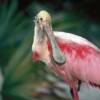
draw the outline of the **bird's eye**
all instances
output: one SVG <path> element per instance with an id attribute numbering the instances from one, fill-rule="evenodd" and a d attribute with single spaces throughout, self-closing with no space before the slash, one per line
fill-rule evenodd
<path id="1" fill-rule="evenodd" d="M 43 21 L 43 18 L 40 18 L 41 21 Z"/>

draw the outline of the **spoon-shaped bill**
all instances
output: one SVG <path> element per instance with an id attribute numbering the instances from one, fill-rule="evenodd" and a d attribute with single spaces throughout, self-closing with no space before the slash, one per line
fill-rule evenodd
<path id="1" fill-rule="evenodd" d="M 61 51 L 56 42 L 52 29 L 50 25 L 45 24 L 44 27 L 44 33 L 45 31 L 50 42 L 52 49 L 52 56 L 54 61 L 59 64 L 64 64 L 66 60 L 64 55 Z"/>

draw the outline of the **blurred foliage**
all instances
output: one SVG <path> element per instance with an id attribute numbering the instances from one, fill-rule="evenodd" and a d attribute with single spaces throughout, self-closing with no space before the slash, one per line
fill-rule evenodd
<path id="1" fill-rule="evenodd" d="M 17 12 L 17 2 L 16 0 L 14 1 L 9 5 L 7 4 L 2 5 L 1 3 L 0 8 L 0 51 L 1 49 L 0 55 L 2 56 L 2 60 L 1 58 L 0 61 L 2 64 L 6 64 L 9 58 L 13 54 L 14 50 L 16 50 L 19 44 L 25 37 L 28 33 L 30 31 L 31 33 L 31 27 L 29 23 L 31 23 L 28 21 L 30 20 L 23 16 L 24 15 L 20 12 Z"/>
<path id="2" fill-rule="evenodd" d="M 9 5 L 1 5 L 0 12 L 0 45 L 1 53 L 0 51 L 1 59 L 0 57 L 1 64 L 4 74 L 4 82 L 3 86 L 2 93 L 4 97 L 6 96 L 8 100 L 8 97 L 13 100 L 17 100 L 21 98 L 21 100 L 22 100 L 22 98 L 27 100 L 31 100 L 32 96 L 33 88 L 33 79 L 37 77 L 34 76 L 36 75 L 38 70 L 37 71 L 34 67 L 35 65 L 36 64 L 32 65 L 31 54 L 31 46 L 33 37 L 32 30 L 32 26 L 30 22 L 30 19 L 26 17 L 24 17 L 22 12 L 17 12 L 17 2 L 12 0 L 12 3 Z M 38 63 L 37 70 L 39 65 Z"/>
<path id="3" fill-rule="evenodd" d="M 50 1 L 46 1 L 45 5 L 41 4 L 41 1 L 37 2 L 36 0 L 33 0 L 31 4 L 26 7 L 28 8 L 24 8 L 24 11 L 18 9 L 18 1 L 16 0 L 11 0 L 11 2 L 10 3 L 6 3 L 0 4 L 0 51 L 0 66 L 2 70 L 4 79 L 3 84 L 2 91 L 3 99 L 6 100 L 33 100 L 32 94 L 33 94 L 35 87 L 36 82 L 47 81 L 49 80 L 47 76 L 50 75 L 55 76 L 46 68 L 44 63 L 40 62 L 33 63 L 31 57 L 32 53 L 31 52 L 31 47 L 33 40 L 33 21 L 32 23 L 33 18 L 37 12 L 43 9 L 48 10 L 51 14 L 53 18 L 53 26 L 54 30 L 69 32 L 71 32 L 82 36 L 87 38 L 91 41 L 92 41 L 99 46 L 100 46 L 100 27 L 99 23 L 93 21 L 85 18 L 75 11 L 69 10 L 68 11 L 64 10 L 62 11 L 60 10 L 56 12 L 54 8 L 53 11 L 49 4 Z M 64 2 L 65 0 L 63 2 L 59 0 L 59 2 L 65 3 Z M 67 8 L 70 6 L 66 7 Z"/>

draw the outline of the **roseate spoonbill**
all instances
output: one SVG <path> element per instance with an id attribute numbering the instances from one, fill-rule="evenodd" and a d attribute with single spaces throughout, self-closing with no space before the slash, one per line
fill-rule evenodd
<path id="1" fill-rule="evenodd" d="M 69 33 L 53 31 L 52 29 L 51 22 L 51 17 L 48 12 L 43 10 L 44 11 L 40 11 L 35 18 L 34 23 L 35 21 L 34 35 L 34 39 L 32 47 L 32 57 L 33 61 L 34 61 L 40 60 L 47 64 L 49 68 L 50 68 L 69 85 L 73 100 L 79 100 L 79 96 L 78 95 L 76 86 L 78 83 L 79 82 L 85 82 L 97 87 L 99 87 L 100 85 L 100 52 L 99 48 L 94 45 L 94 44 L 90 42 L 86 39 L 77 35 L 76 35 Z"/>

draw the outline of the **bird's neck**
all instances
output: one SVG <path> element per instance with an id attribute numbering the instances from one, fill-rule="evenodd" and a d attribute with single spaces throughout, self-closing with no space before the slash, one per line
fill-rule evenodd
<path id="1" fill-rule="evenodd" d="M 34 41 L 33 41 L 33 48 L 35 48 L 37 52 L 38 51 L 39 54 L 40 54 L 40 57 L 41 57 L 40 59 L 45 62 L 45 61 L 48 61 L 49 62 L 49 54 L 50 52 L 48 51 L 48 45 L 47 45 L 47 42 L 48 40 L 47 40 L 47 37 L 45 36 L 45 33 L 42 34 L 39 30 L 37 26 L 35 26 L 35 28 L 34 28 Z M 42 34 L 42 35 L 41 34 Z M 43 34 L 44 34 L 44 35 Z"/>

